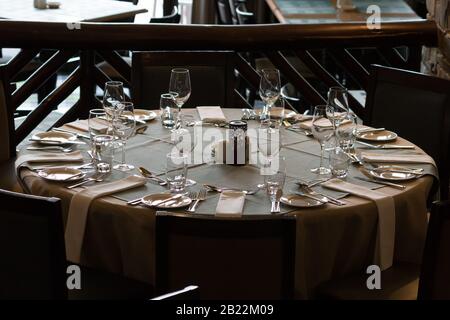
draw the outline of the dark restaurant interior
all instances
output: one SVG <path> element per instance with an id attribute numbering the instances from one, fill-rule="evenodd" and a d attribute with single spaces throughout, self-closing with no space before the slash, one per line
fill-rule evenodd
<path id="1" fill-rule="evenodd" d="M 269 319 L 274 313 L 274 301 L 399 300 L 448 300 L 450 291 L 450 0 L 0 0 L 0 271 L 0 300 L 137 300 L 142 301 L 185 300 L 169 310 L 174 314 L 214 318 L 214 314 L 245 314 Z M 234 307 L 215 310 L 193 306 L 207 306 L 209 301 L 238 301 Z M 241 301 L 251 302 L 241 312 Z"/>

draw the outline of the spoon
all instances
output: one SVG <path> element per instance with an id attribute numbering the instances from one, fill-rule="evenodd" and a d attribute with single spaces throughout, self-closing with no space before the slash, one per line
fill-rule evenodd
<path id="1" fill-rule="evenodd" d="M 153 179 L 159 182 L 160 185 L 167 185 L 167 182 L 163 179 L 160 178 L 156 176 L 148 170 L 143 167 L 139 167 L 138 170 L 142 176 L 147 177 L 145 178 Z"/>

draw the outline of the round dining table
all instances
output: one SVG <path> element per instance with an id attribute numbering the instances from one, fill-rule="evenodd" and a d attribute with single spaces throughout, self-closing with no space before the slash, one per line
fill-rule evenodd
<path id="1" fill-rule="evenodd" d="M 299 208 L 282 205 L 280 214 L 296 215 L 297 225 L 295 268 L 295 288 L 297 299 L 307 299 L 313 297 L 315 288 L 323 282 L 357 272 L 364 272 L 372 262 L 378 225 L 378 211 L 374 201 L 322 188 L 317 190 L 343 200 L 346 204 L 341 206 L 330 204 L 312 208 Z M 129 190 L 96 199 L 91 203 L 87 218 L 81 254 L 80 263 L 87 266 L 101 269 L 153 284 L 154 280 L 155 224 L 155 214 L 158 209 L 152 207 L 127 205 L 127 201 L 158 192 L 167 192 L 167 188 L 149 179 L 145 185 Z M 351 164 L 345 181 L 373 189 L 392 197 L 395 203 L 395 226 L 394 263 L 403 262 L 420 263 L 427 229 L 427 201 L 435 179 L 432 174 L 426 174 L 414 180 L 400 182 L 407 187 L 402 190 L 356 178 L 367 178 L 358 164 Z M 256 164 L 238 166 L 218 163 L 211 155 L 211 134 L 204 133 L 212 131 L 217 134 L 226 132 L 224 127 L 202 125 L 204 143 L 197 144 L 196 151 L 201 150 L 202 160 L 189 165 L 188 177 L 198 183 L 187 190 L 198 190 L 204 184 L 244 189 L 253 189 L 265 180 Z M 299 180 L 310 181 L 319 178 L 309 170 L 318 166 L 320 158 L 320 146 L 317 140 L 301 131 L 289 130 L 285 127 L 281 132 L 282 149 L 280 153 L 286 160 L 286 182 L 282 194 L 290 194 L 299 189 L 295 182 Z M 164 178 L 166 155 L 173 147 L 170 130 L 165 128 L 158 117 L 147 123 L 147 128 L 129 139 L 126 145 L 126 161 L 137 167 L 143 167 Z M 27 192 L 36 195 L 61 198 L 65 224 L 72 197 L 81 190 L 131 175 L 139 174 L 137 170 L 122 172 L 114 170 L 103 182 L 91 183 L 79 188 L 67 189 L 69 183 L 51 182 L 43 179 L 34 171 L 22 166 L 18 171 L 19 177 Z M 267 193 L 263 190 L 253 195 L 247 195 L 242 215 L 257 215 L 270 214 L 271 205 Z M 218 193 L 208 192 L 206 200 L 200 202 L 195 213 L 214 216 L 219 197 Z M 241 109 L 222 109 L 228 120 L 240 120 L 243 115 Z M 394 152 L 409 154 L 424 153 L 419 147 L 412 150 L 375 150 L 380 153 Z M 89 141 L 85 139 L 86 145 L 76 146 L 82 152 L 86 162 L 91 161 L 88 155 Z M 183 113 L 198 119 L 197 109 L 183 109 Z M 38 153 L 27 149 L 25 144 L 20 151 L 19 156 Z M 248 120 L 248 130 L 259 127 L 259 121 Z M 399 137 L 393 144 L 412 144 Z M 119 152 L 117 159 L 121 159 Z"/>

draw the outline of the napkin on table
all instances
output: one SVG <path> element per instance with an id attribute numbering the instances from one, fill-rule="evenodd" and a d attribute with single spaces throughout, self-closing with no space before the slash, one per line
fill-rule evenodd
<path id="1" fill-rule="evenodd" d="M 78 150 L 73 152 L 65 153 L 57 153 L 43 152 L 32 154 L 28 154 L 21 156 L 19 156 L 15 163 L 17 168 L 18 167 L 25 163 L 35 163 L 58 162 L 82 162 L 83 158 L 81 152 Z"/>
<path id="2" fill-rule="evenodd" d="M 379 191 L 372 190 L 365 187 L 353 184 L 337 179 L 333 179 L 322 184 L 323 187 L 335 190 L 349 193 L 356 196 L 374 201 L 378 210 L 378 227 L 375 252 L 374 263 L 380 266 L 381 270 L 385 270 L 391 267 L 393 263 L 395 238 L 395 204 L 393 198 Z"/>
<path id="3" fill-rule="evenodd" d="M 413 164 L 422 163 L 436 165 L 433 159 L 429 156 L 425 154 L 381 154 L 365 152 L 361 152 L 361 159 L 366 162 L 383 163 L 408 163 Z"/>
<path id="4" fill-rule="evenodd" d="M 91 128 L 98 132 L 103 134 L 107 132 L 108 127 L 108 123 L 106 120 L 94 118 L 90 120 L 91 122 Z M 84 120 L 79 120 L 65 124 L 64 126 L 78 130 L 84 132 L 89 132 L 89 120 L 86 119 Z"/>
<path id="5" fill-rule="evenodd" d="M 243 209 L 245 201 L 245 193 L 238 191 L 233 191 L 223 191 L 220 196 L 216 209 L 216 216 L 227 216 L 231 217 L 238 216 L 242 216 Z"/>
<path id="6" fill-rule="evenodd" d="M 207 106 L 203 106 L 201 107 L 197 107 L 197 110 L 202 121 L 203 122 L 220 123 L 227 122 L 227 120 L 223 112 L 220 107 L 212 106 L 211 107 Z"/>
<path id="7" fill-rule="evenodd" d="M 80 263 L 81 254 L 87 218 L 90 205 L 97 198 L 126 190 L 145 185 L 147 179 L 145 178 L 133 175 L 120 180 L 87 188 L 79 192 L 73 196 L 70 204 L 65 233 L 66 253 L 68 260 L 75 263 Z"/>

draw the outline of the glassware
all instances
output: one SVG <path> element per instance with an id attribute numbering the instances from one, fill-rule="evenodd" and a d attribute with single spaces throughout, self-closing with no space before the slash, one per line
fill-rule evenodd
<path id="1" fill-rule="evenodd" d="M 189 130 L 185 128 L 180 128 L 172 131 L 171 136 L 171 142 L 174 146 L 174 147 L 171 153 L 173 154 L 177 154 L 181 156 L 186 156 L 187 165 L 188 164 L 194 163 L 194 155 L 193 153 L 198 142 L 198 138 L 195 134 L 195 129 Z M 186 179 L 186 186 L 191 186 L 196 184 L 197 182 L 191 179 Z"/>
<path id="2" fill-rule="evenodd" d="M 115 146 L 115 140 L 114 136 L 110 135 L 95 135 L 93 138 L 93 157 L 97 172 L 102 173 L 110 173 L 113 161 Z"/>
<path id="3" fill-rule="evenodd" d="M 329 174 L 331 169 L 324 167 L 323 163 L 325 144 L 334 134 L 334 127 L 332 122 L 328 119 L 328 115 L 327 110 L 328 106 L 324 105 L 320 105 L 315 107 L 313 115 L 312 126 L 312 132 L 314 136 L 320 144 L 321 149 L 321 153 L 320 164 L 318 168 L 311 169 L 312 172 L 322 175 Z"/>
<path id="4" fill-rule="evenodd" d="M 328 109 L 328 118 L 332 121 L 334 126 L 335 126 L 336 130 L 340 125 L 346 118 L 349 112 L 348 97 L 348 92 L 346 88 L 340 87 L 331 87 L 328 92 L 328 97 L 327 106 L 332 107 Z"/>
<path id="5" fill-rule="evenodd" d="M 280 157 L 277 168 L 273 167 L 273 165 L 266 163 L 265 165 L 270 167 L 268 174 L 264 175 L 264 181 L 266 188 L 267 193 L 272 203 L 273 202 L 277 201 L 277 194 L 279 199 L 279 197 L 282 192 L 285 183 L 286 173 L 286 166 L 284 157 Z"/>
<path id="6" fill-rule="evenodd" d="M 108 117 L 108 120 L 111 121 L 119 110 L 117 110 L 119 103 L 125 102 L 123 87 L 123 83 L 119 81 L 108 81 L 105 85 L 103 100 L 103 107 Z"/>
<path id="7" fill-rule="evenodd" d="M 166 93 L 161 95 L 160 99 L 161 121 L 164 128 L 171 129 L 175 129 L 178 120 L 179 114 L 179 110 L 175 102 L 174 94 Z"/>
<path id="8" fill-rule="evenodd" d="M 349 112 L 344 120 L 344 121 L 348 120 L 348 122 L 342 125 L 337 128 L 336 135 L 337 145 L 345 151 L 353 149 L 355 144 L 357 131 L 358 127 L 357 121 L 357 117 L 354 113 Z"/>
<path id="9" fill-rule="evenodd" d="M 133 103 L 129 102 L 123 102 L 118 106 L 118 110 L 120 110 L 120 113 L 115 115 L 112 121 L 114 135 L 121 141 L 122 151 L 122 160 L 121 164 L 114 166 L 114 169 L 121 171 L 128 171 L 134 169 L 134 166 L 130 164 L 126 164 L 125 159 L 125 146 L 128 139 L 134 134 L 136 125 Z"/>
<path id="10" fill-rule="evenodd" d="M 284 99 L 281 95 L 275 102 L 269 110 L 269 116 L 271 120 L 273 120 L 277 121 L 282 125 L 284 119 L 285 113 L 285 101 Z"/>
<path id="11" fill-rule="evenodd" d="M 264 108 L 260 116 L 260 119 L 263 120 L 267 119 L 270 115 L 269 113 L 270 109 L 280 96 L 281 92 L 281 83 L 279 70 L 275 69 L 262 69 L 261 72 L 260 84 L 259 93 L 261 98 L 265 104 Z"/>
<path id="12" fill-rule="evenodd" d="M 168 153 L 166 157 L 166 179 L 169 185 L 170 192 L 178 193 L 183 192 L 186 186 L 187 166 L 187 155 L 181 155 L 172 153 Z"/>
<path id="13" fill-rule="evenodd" d="M 189 98 L 191 94 L 191 89 L 190 74 L 188 69 L 180 68 L 176 68 L 171 70 L 171 74 L 169 88 L 169 93 L 174 95 L 175 102 L 178 107 L 179 114 L 181 113 L 181 109 L 184 104 Z"/>
<path id="14" fill-rule="evenodd" d="M 335 177 L 340 178 L 344 178 L 347 176 L 349 168 L 350 160 L 350 158 L 347 153 L 342 148 L 338 147 L 332 149 L 329 153 L 329 161 L 331 172 L 334 178 Z"/>
<path id="15" fill-rule="evenodd" d="M 282 145 L 281 142 L 280 128 L 280 124 L 277 120 L 267 119 L 262 121 L 258 130 L 258 137 L 257 141 L 258 145 L 258 150 L 260 153 L 260 159 L 262 162 L 267 161 L 270 163 L 272 162 L 274 156 L 279 154 Z"/>
<path id="16" fill-rule="evenodd" d="M 89 134 L 91 143 L 92 151 L 94 151 L 93 144 L 93 138 L 100 133 L 94 128 L 98 128 L 98 119 L 105 119 L 106 117 L 106 113 L 104 109 L 92 109 L 89 111 L 88 126 Z"/>

